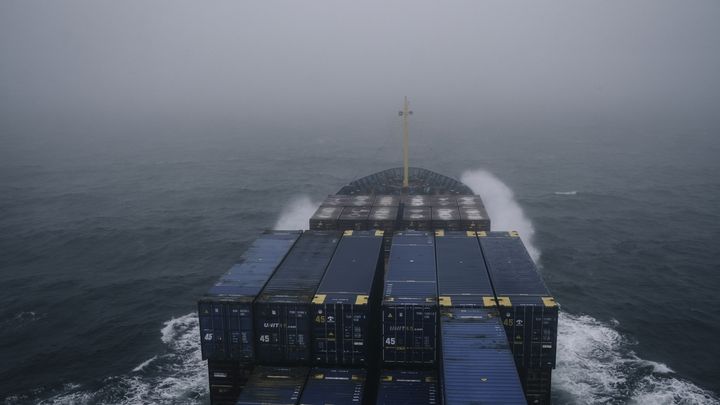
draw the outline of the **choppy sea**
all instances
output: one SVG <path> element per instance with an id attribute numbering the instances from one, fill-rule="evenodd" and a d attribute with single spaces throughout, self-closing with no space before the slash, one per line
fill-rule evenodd
<path id="1" fill-rule="evenodd" d="M 352 179 L 400 164 L 392 127 L 386 133 L 341 135 L 320 131 L 287 134 L 265 130 L 240 130 L 194 136 L 134 137 L 108 140 L 85 137 L 48 141 L 37 138 L 12 138 L 3 143 L 0 177 L 0 396 L 5 404 L 204 403 L 208 401 L 206 367 L 200 356 L 195 299 L 229 268 L 258 233 L 267 228 L 303 227 L 318 201 Z M 443 130 L 442 142 L 429 130 L 414 132 L 411 164 L 461 179 L 484 198 L 495 230 L 516 229 L 533 252 L 547 283 L 561 305 L 558 365 L 553 380 L 554 401 L 560 404 L 719 404 L 720 387 L 720 184 L 720 136 L 708 131 L 607 129 L 562 127 L 546 133 Z"/>

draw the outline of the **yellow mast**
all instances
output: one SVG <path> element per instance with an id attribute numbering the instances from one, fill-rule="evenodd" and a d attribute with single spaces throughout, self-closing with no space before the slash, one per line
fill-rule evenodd
<path id="1" fill-rule="evenodd" d="M 406 190 L 409 188 L 409 139 L 408 120 L 408 116 L 412 115 L 412 111 L 409 111 L 409 104 L 406 95 L 404 101 L 404 106 L 403 110 L 398 114 L 403 117 L 403 170 L 404 168 L 403 177 L 403 189 Z"/>

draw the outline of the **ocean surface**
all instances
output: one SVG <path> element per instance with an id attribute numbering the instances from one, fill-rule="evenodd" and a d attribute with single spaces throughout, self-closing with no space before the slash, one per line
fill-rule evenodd
<path id="1" fill-rule="evenodd" d="M 263 228 L 303 227 L 318 201 L 355 178 L 400 164 L 399 127 L 390 120 L 383 131 L 341 128 L 288 131 L 277 128 L 192 129 L 158 136 L 152 132 L 96 136 L 88 129 L 48 137 L 30 133 L 1 135 L 0 164 L 0 399 L 6 404 L 135 404 L 139 403 L 202 404 L 208 401 L 206 369 L 199 352 L 196 300 L 236 259 Z M 644 129 L 603 126 L 558 126 L 535 133 L 533 129 L 437 128 L 419 122 L 412 133 L 411 164 L 462 179 L 484 198 L 496 230 L 517 229 L 532 251 L 550 288 L 562 306 L 557 367 L 552 385 L 558 404 L 719 404 L 720 380 L 720 132 L 700 129 Z"/>

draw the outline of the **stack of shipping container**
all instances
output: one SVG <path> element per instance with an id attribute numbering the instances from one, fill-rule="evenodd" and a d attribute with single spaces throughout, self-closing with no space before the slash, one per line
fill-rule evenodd
<path id="1" fill-rule="evenodd" d="M 481 249 L 474 231 L 458 232 L 438 230 L 436 234 L 436 249 L 438 288 L 441 317 L 440 327 L 441 343 L 441 368 L 444 404 L 490 403 L 524 404 L 525 400 L 513 359 L 499 316 L 491 281 L 487 273 Z"/>
<path id="2" fill-rule="evenodd" d="M 479 196 L 417 195 L 337 196 L 329 196 L 310 220 L 310 231 L 269 231 L 262 234 L 198 303 L 202 356 L 208 363 L 211 404 L 472 404 L 477 403 L 550 404 L 550 375 L 556 359 L 557 308 L 519 237 L 515 232 L 489 232 L 490 223 Z"/>
<path id="3" fill-rule="evenodd" d="M 551 374 L 556 362 L 558 311 L 558 306 L 542 279 L 535 264 L 525 247 L 517 232 L 479 232 L 479 240 L 487 267 L 495 292 L 502 322 L 505 330 L 528 402 L 534 404 L 549 404 L 551 400 Z"/>

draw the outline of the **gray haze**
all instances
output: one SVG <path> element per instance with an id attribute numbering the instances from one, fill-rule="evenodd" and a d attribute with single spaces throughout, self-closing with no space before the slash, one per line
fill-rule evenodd
<path id="1" fill-rule="evenodd" d="M 388 124 L 406 94 L 420 113 L 416 126 L 440 130 L 483 127 L 535 129 L 556 125 L 613 126 L 623 122 L 661 127 L 669 125 L 703 131 L 718 128 L 720 105 L 720 1 L 555 1 L 551 2 L 463 1 L 263 1 L 259 2 L 97 1 L 48 1 L 4 0 L 0 5 L 0 138 L 5 152 L 22 143 L 27 151 L 38 145 L 74 134 L 84 140 L 179 135 L 205 136 L 217 127 L 228 133 L 241 128 L 270 126 L 284 132 L 328 127 L 341 133 L 351 126 L 358 134 L 375 132 Z"/>

